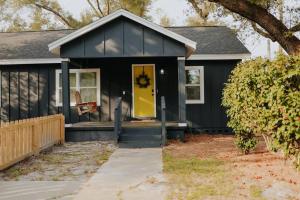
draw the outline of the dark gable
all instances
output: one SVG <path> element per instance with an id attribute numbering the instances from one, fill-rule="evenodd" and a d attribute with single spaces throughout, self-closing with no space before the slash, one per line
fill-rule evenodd
<path id="1" fill-rule="evenodd" d="M 65 44 L 61 48 L 61 56 L 68 58 L 85 58 L 108 57 L 132 57 L 155 56 L 185 56 L 186 52 L 185 45 L 175 40 L 161 34 L 131 20 L 124 17 L 120 17 L 88 33 Z"/>

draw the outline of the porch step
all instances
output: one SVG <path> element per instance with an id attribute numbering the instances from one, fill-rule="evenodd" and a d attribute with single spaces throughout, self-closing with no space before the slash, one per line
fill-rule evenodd
<path id="1" fill-rule="evenodd" d="M 161 128 L 159 127 L 123 127 L 122 132 L 123 134 L 138 135 L 160 135 L 161 133 Z"/>
<path id="2" fill-rule="evenodd" d="M 137 148 L 142 148 L 157 147 L 161 146 L 161 128 L 156 126 L 155 127 L 151 127 L 147 126 L 148 127 L 124 127 L 121 134 L 119 139 L 120 145 L 120 147 Z"/>
<path id="3" fill-rule="evenodd" d="M 120 141 L 145 141 L 150 140 L 157 141 L 161 141 L 161 135 L 150 135 L 152 134 L 148 135 L 144 134 L 139 135 L 127 134 L 122 134 L 120 137 Z"/>

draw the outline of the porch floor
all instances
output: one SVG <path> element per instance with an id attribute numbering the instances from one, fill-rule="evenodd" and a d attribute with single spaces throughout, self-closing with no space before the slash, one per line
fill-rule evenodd
<path id="1" fill-rule="evenodd" d="M 72 124 L 70 127 L 75 128 L 114 128 L 114 122 L 112 121 L 108 121 L 110 122 L 81 122 Z M 122 127 L 126 128 L 143 127 L 157 127 L 161 126 L 161 122 L 159 121 L 123 121 L 122 123 Z M 180 127 L 178 123 L 179 122 L 172 121 L 170 121 L 166 123 L 167 128 L 178 128 Z"/>
<path id="2" fill-rule="evenodd" d="M 104 141 L 114 141 L 116 138 L 114 132 L 114 122 L 112 121 L 110 122 L 82 122 L 71 124 L 66 127 L 66 141 L 74 142 L 83 141 L 103 140 Z M 162 123 L 158 121 L 122 121 L 122 128 L 124 132 L 124 138 L 127 132 L 135 132 L 140 131 L 145 134 L 145 130 L 141 131 L 143 129 L 147 129 L 146 132 L 150 130 L 150 129 L 155 130 L 160 129 Z M 172 122 L 170 121 L 166 123 L 167 135 L 168 138 L 179 138 L 182 140 L 184 136 L 184 131 L 186 127 L 180 126 L 178 122 Z M 150 133 L 145 135 L 150 137 L 152 133 Z"/>

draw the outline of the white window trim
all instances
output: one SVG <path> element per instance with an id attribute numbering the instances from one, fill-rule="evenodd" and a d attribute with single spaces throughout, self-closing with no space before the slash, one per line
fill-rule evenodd
<path id="1" fill-rule="evenodd" d="M 76 80 L 78 80 L 76 83 L 76 88 L 77 90 L 80 88 L 79 81 L 80 76 L 79 78 L 80 73 L 89 72 L 96 72 L 96 76 L 97 98 L 97 106 L 101 106 L 101 91 L 100 68 L 90 68 L 86 69 L 70 69 L 69 72 L 72 73 L 76 73 Z M 62 73 L 62 70 L 56 70 L 56 80 L 55 78 L 56 84 L 56 93 L 55 91 L 56 99 L 56 105 L 57 107 L 61 107 L 62 105 L 63 104 L 59 102 L 59 74 Z M 69 105 L 74 106 L 75 106 L 75 103 L 72 103 Z M 87 87 L 90 88 L 92 87 Z M 84 88 L 83 86 L 82 88 Z"/>
<path id="2" fill-rule="evenodd" d="M 186 103 L 187 104 L 203 104 L 205 103 L 204 88 L 204 66 L 187 66 L 186 65 L 185 70 L 189 70 L 196 69 L 200 70 L 200 99 L 198 100 L 188 100 L 187 98 Z M 185 84 L 185 87 L 190 85 L 191 86 L 196 84 Z"/>

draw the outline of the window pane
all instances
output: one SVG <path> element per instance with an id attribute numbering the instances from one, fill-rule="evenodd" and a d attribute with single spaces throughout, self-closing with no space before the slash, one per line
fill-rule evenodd
<path id="1" fill-rule="evenodd" d="M 76 87 L 76 73 L 70 73 L 69 77 L 70 76 L 69 78 L 70 82 L 70 87 Z"/>
<path id="2" fill-rule="evenodd" d="M 76 103 L 75 99 L 75 95 L 76 89 L 74 88 L 70 88 L 70 103 Z M 62 89 L 57 90 L 59 91 L 59 103 L 62 103 Z"/>
<path id="3" fill-rule="evenodd" d="M 187 100 L 200 100 L 200 87 L 198 86 L 186 86 L 186 90 Z"/>
<path id="4" fill-rule="evenodd" d="M 70 103 L 74 103 L 75 104 L 76 103 L 75 96 L 76 88 L 70 88 Z"/>
<path id="5" fill-rule="evenodd" d="M 96 102 L 97 100 L 97 89 L 95 88 L 83 88 L 80 90 L 82 101 L 85 102 Z"/>
<path id="6" fill-rule="evenodd" d="M 59 86 L 61 89 L 62 85 L 62 73 L 59 73 Z"/>
<path id="7" fill-rule="evenodd" d="M 59 89 L 59 103 L 62 103 L 62 89 Z"/>
<path id="8" fill-rule="evenodd" d="M 70 80 L 70 87 L 76 87 L 76 73 L 70 73 L 69 82 Z M 61 89 L 62 85 L 62 73 L 59 73 L 59 86 Z"/>
<path id="9" fill-rule="evenodd" d="M 200 84 L 200 70 L 196 69 L 188 69 L 190 70 L 186 70 L 186 84 Z"/>
<path id="10" fill-rule="evenodd" d="M 84 73 L 80 73 L 80 86 L 83 87 L 96 87 L 96 72 L 82 72 Z"/>

